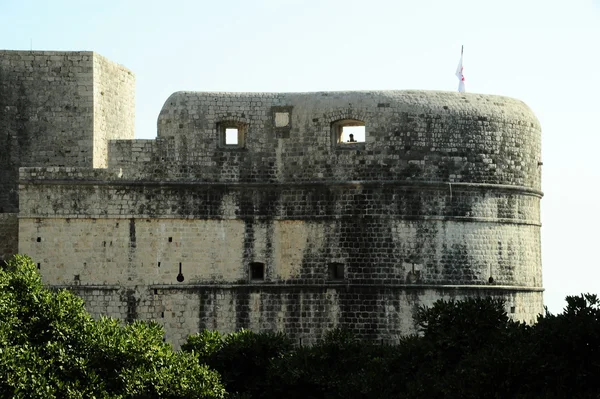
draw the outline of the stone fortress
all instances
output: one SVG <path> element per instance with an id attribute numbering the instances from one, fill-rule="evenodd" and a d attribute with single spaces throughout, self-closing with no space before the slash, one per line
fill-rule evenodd
<path id="1" fill-rule="evenodd" d="M 190 334 L 206 328 L 229 332 L 242 328 L 284 331 L 308 344 L 333 327 L 347 327 L 363 338 L 392 342 L 414 330 L 412 315 L 417 307 L 437 300 L 485 295 L 506 299 L 507 312 L 517 319 L 531 321 L 543 310 L 540 241 L 541 129 L 538 121 L 526 105 L 514 99 L 488 95 L 425 91 L 384 91 L 295 93 L 222 93 L 176 92 L 167 99 L 158 118 L 157 139 L 134 140 L 134 76 L 128 70 L 93 52 L 0 51 L 0 258 L 19 252 L 32 256 L 48 286 L 70 288 L 80 295 L 93 315 L 110 315 L 127 321 L 152 319 L 165 327 L 166 339 L 177 347 Z"/>

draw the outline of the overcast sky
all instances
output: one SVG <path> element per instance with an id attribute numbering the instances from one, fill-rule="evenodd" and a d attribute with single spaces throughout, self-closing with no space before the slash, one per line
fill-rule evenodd
<path id="1" fill-rule="evenodd" d="M 128 0 L 0 0 L 0 48 L 20 50 L 91 50 L 133 70 L 137 80 L 136 138 L 155 138 L 158 113 L 169 94 L 179 90 L 210 91 L 290 91 L 400 89 L 457 90 L 455 72 L 462 43 L 465 47 L 464 61 L 467 91 L 510 96 L 523 100 L 534 110 L 543 128 L 543 161 L 542 240 L 545 304 L 555 313 L 564 308 L 564 295 L 585 292 L 600 293 L 600 166 L 600 0 L 453 0 L 371 0 L 367 1 L 337 0 L 141 1 Z"/>

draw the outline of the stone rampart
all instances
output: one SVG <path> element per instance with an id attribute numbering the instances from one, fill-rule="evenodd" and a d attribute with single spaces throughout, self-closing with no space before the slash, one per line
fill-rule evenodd
<path id="1" fill-rule="evenodd" d="M 348 327 L 364 338 L 392 341 L 414 330 L 411 317 L 417 305 L 430 304 L 436 299 L 488 295 L 506 299 L 508 312 L 516 318 L 531 322 L 542 309 L 542 287 L 540 241 L 540 126 L 530 110 L 520 102 L 502 97 L 434 92 L 364 92 L 355 93 L 252 94 L 178 93 L 170 97 L 160 115 L 158 140 L 110 140 L 107 170 L 77 167 L 21 168 L 19 250 L 38 259 L 41 272 L 48 285 L 71 287 L 85 298 L 91 311 L 128 319 L 154 319 L 166 326 L 167 338 L 178 346 L 187 335 L 206 327 L 229 331 L 243 327 L 258 330 L 282 330 L 309 343 L 334 326 Z M 365 141 L 342 142 L 338 134 L 342 126 L 365 126 Z M 237 143 L 225 144 L 225 129 L 235 129 Z"/>
<path id="2" fill-rule="evenodd" d="M 134 77 L 127 69 L 91 52 L 9 51 L 1 50 L 0 56 L 0 213 L 18 213 L 18 171 L 20 167 L 51 166 L 107 167 L 107 141 L 111 139 L 132 139 L 134 132 Z M 5 219 L 0 219 L 0 230 L 16 231 L 12 222 L 4 227 Z"/>

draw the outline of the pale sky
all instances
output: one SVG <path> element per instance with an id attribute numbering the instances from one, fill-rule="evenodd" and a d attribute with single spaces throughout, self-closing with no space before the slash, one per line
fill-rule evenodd
<path id="1" fill-rule="evenodd" d="M 467 92 L 506 95 L 526 101 L 543 125 L 543 159 L 542 242 L 545 303 L 553 313 L 563 309 L 565 295 L 592 292 L 600 294 L 600 232 L 600 127 L 600 19 L 600 0 L 420 0 L 315 0 L 158 1 L 153 0 L 0 0 L 0 49 L 94 51 L 130 69 L 136 76 L 136 138 L 155 138 L 158 113 L 169 95 L 178 90 L 207 91 L 256 91 L 387 90 L 416 89 L 456 91 L 458 82 L 454 74 L 463 44 L 465 49 L 464 60 Z"/>

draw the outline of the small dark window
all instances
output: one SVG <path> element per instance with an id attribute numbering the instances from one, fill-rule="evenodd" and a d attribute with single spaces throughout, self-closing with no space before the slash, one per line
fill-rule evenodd
<path id="1" fill-rule="evenodd" d="M 172 237 L 168 237 L 168 242 L 172 242 Z"/>
<path id="2" fill-rule="evenodd" d="M 247 124 L 232 121 L 219 123 L 217 128 L 219 135 L 219 146 L 225 148 L 243 148 L 245 145 L 245 137 L 247 129 Z"/>
<path id="3" fill-rule="evenodd" d="M 335 145 L 350 145 L 364 143 L 366 139 L 365 124 L 363 121 L 350 119 L 335 121 L 331 126 L 332 138 Z"/>
<path id="4" fill-rule="evenodd" d="M 516 308 L 514 307 L 516 306 L 511 306 L 510 309 L 510 313 L 515 313 Z"/>
<path id="5" fill-rule="evenodd" d="M 329 279 L 332 280 L 342 280 L 345 278 L 345 274 L 344 265 L 343 263 L 333 262 L 335 263 L 330 263 L 328 266 Z"/>
<path id="6" fill-rule="evenodd" d="M 80 281 L 80 275 L 74 275 L 74 281 Z"/>
<path id="7" fill-rule="evenodd" d="M 38 270 L 41 269 L 41 263 L 37 263 L 37 268 Z"/>
<path id="8" fill-rule="evenodd" d="M 36 239 L 37 242 L 41 242 L 41 237 L 37 237 L 37 241 Z"/>
<path id="9" fill-rule="evenodd" d="M 253 280 L 264 280 L 264 263 L 258 262 L 254 262 L 250 264 L 250 279 Z"/>
<path id="10" fill-rule="evenodd" d="M 159 268 L 161 266 L 161 262 L 158 262 L 157 265 Z"/>

